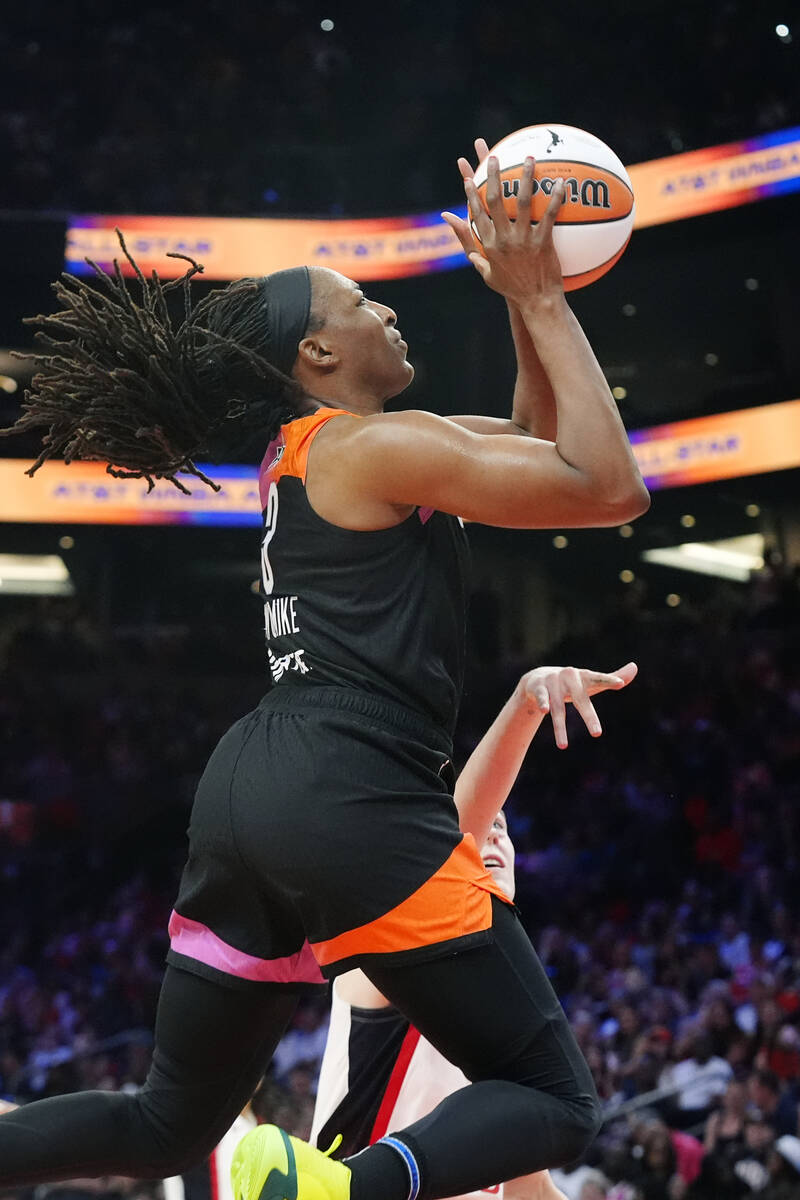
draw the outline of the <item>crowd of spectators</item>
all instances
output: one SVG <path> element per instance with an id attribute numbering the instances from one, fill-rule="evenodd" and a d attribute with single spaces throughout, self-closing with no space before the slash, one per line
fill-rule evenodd
<path id="1" fill-rule="evenodd" d="M 4 164 L 0 209 L 213 214 L 290 213 L 363 215 L 433 208 L 458 201 L 455 155 L 468 152 L 478 132 L 493 141 L 523 124 L 557 119 L 595 130 L 630 163 L 775 130 L 796 123 L 797 36 L 780 39 L 765 7 L 734 0 L 708 5 L 652 0 L 633 9 L 621 0 L 612 0 L 583 20 L 565 6 L 516 6 L 401 0 L 391 6 L 350 4 L 328 14 L 334 28 L 322 29 L 325 13 L 293 0 L 258 6 L 199 0 L 190 7 L 143 1 L 130 10 L 79 0 L 65 7 L 34 0 L 10 10 L 0 31 L 0 65 L 7 98 L 0 109 L 0 147 Z M 679 72 L 680 87 L 665 86 Z"/>
<path id="2" fill-rule="evenodd" d="M 539 735 L 508 806 L 517 851 L 518 903 L 593 1071 L 608 1119 L 586 1161 L 556 1178 L 570 1200 L 727 1200 L 749 1195 L 778 1200 L 800 1195 L 800 907 L 796 884 L 800 846 L 800 605 L 788 603 L 774 581 L 753 587 L 749 601 L 654 612 L 611 609 L 593 631 L 550 649 L 548 659 L 607 669 L 636 658 L 641 675 L 626 692 L 597 700 L 606 733 L 598 743 L 572 726 L 568 752 L 556 751 L 547 725 Z M 0 865 L 5 901 L 0 913 L 0 1096 L 21 1101 L 84 1087 L 137 1088 L 144 1078 L 166 938 L 194 783 L 218 734 L 256 699 L 264 682 L 261 667 L 206 679 L 170 669 L 180 658 L 175 631 L 106 636 L 69 601 L 58 601 L 0 628 Z M 307 1134 L 327 1018 L 326 1003 L 304 1001 L 257 1099 L 258 1113 Z M 527 662 L 490 663 L 474 655 L 458 744 L 463 758 Z"/>

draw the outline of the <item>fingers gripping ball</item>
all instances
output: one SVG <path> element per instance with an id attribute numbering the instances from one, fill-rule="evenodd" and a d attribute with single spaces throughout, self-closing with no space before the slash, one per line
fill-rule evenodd
<path id="1" fill-rule="evenodd" d="M 553 231 L 554 243 L 562 269 L 565 291 L 586 286 L 602 276 L 618 261 L 628 244 L 634 221 L 634 198 L 629 176 L 617 155 L 597 137 L 574 127 L 554 124 L 529 126 L 506 136 L 489 152 L 499 160 L 503 205 L 510 219 L 515 220 L 520 182 L 526 157 L 535 158 L 535 173 L 533 185 L 532 219 L 536 224 L 545 211 L 555 180 L 561 176 L 565 181 L 564 200 Z M 479 196 L 486 207 L 487 171 L 488 159 L 484 159 L 475 172 L 474 180 Z M 480 240 L 473 221 L 473 233 L 480 246 Z"/>

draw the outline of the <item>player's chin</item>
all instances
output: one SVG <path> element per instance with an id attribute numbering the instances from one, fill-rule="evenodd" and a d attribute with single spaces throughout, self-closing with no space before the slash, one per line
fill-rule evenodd
<path id="1" fill-rule="evenodd" d="M 391 399 L 406 390 L 413 380 L 415 375 L 415 370 L 412 364 L 407 360 L 403 360 L 400 371 L 392 381 L 391 389 L 387 399 Z"/>
<path id="2" fill-rule="evenodd" d="M 508 897 L 513 900 L 515 889 L 514 871 L 507 866 L 500 867 L 492 865 L 486 868 L 494 880 L 501 888 Z"/>

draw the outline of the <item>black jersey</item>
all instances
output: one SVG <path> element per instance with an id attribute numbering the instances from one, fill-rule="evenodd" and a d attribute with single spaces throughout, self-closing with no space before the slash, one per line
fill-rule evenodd
<path id="1" fill-rule="evenodd" d="M 286 424 L 268 448 L 258 476 L 265 528 L 262 546 L 262 583 L 265 594 L 265 629 L 271 678 L 278 687 L 322 684 L 349 687 L 393 700 L 420 712 L 452 734 L 463 682 L 467 591 L 468 546 L 462 524 L 457 518 L 420 507 L 398 526 L 374 531 L 351 531 L 327 522 L 312 509 L 305 490 L 307 456 L 314 437 L 325 422 L 343 414 L 343 410 L 324 409 Z"/>

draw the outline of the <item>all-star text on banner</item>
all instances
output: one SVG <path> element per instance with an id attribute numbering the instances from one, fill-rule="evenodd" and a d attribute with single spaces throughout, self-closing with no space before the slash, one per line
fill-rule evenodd
<path id="1" fill-rule="evenodd" d="M 636 431 L 629 435 L 637 462 L 647 485 L 652 490 L 762 473 L 800 466 L 800 399 L 786 402 L 697 418 Z"/>

